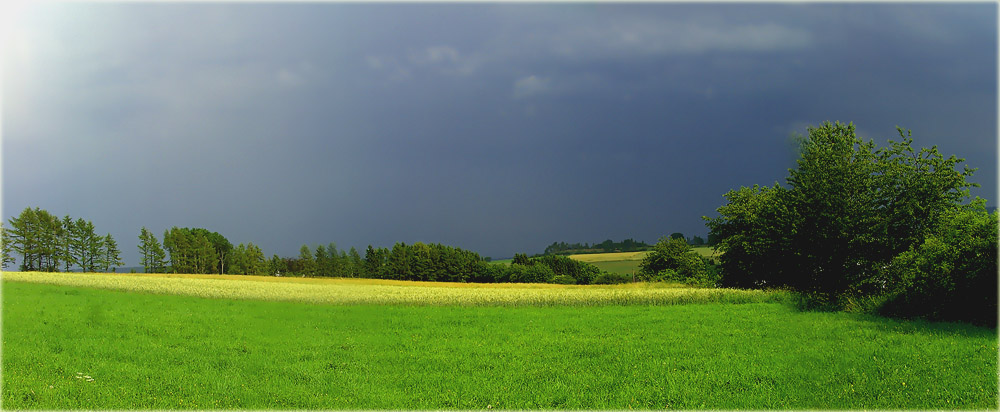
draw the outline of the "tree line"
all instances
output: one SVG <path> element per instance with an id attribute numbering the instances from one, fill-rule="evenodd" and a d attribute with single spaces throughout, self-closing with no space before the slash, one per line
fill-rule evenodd
<path id="1" fill-rule="evenodd" d="M 7 268 L 15 262 L 14 256 L 20 256 L 19 270 L 24 271 L 43 271 L 52 272 L 61 270 L 68 271 L 76 269 L 86 272 L 113 271 L 123 264 L 117 243 L 110 234 L 103 236 L 98 235 L 92 222 L 81 218 L 74 219 L 67 215 L 61 218 L 37 207 L 24 209 L 18 216 L 9 218 L 7 228 L 0 223 L 0 236 L 2 240 L 2 267 Z"/>
<path id="2" fill-rule="evenodd" d="M 249 275 L 323 277 L 351 277 L 417 281 L 502 283 L 511 282 L 559 283 L 568 284 L 621 283 L 632 279 L 599 270 L 596 266 L 561 256 L 550 255 L 530 258 L 523 254 L 518 254 L 511 265 L 491 263 L 477 253 L 437 243 L 428 244 L 420 242 L 409 244 L 398 242 L 391 248 L 368 246 L 363 257 L 353 246 L 347 251 L 338 249 L 335 243 L 313 247 L 303 244 L 297 257 L 281 257 L 275 254 L 268 260 L 260 248 L 252 243 L 238 245 L 234 248 L 222 235 L 199 228 L 171 228 L 163 234 L 169 247 L 161 246 L 156 237 L 144 227 L 140 232 L 140 244 L 141 260 L 147 272 L 196 273 L 221 273 Z"/>
<path id="3" fill-rule="evenodd" d="M 546 247 L 541 255 L 535 256 L 550 255 L 562 255 L 585 254 L 649 251 L 654 247 L 646 243 L 629 238 L 619 242 L 615 242 L 610 239 L 592 245 L 588 243 L 576 243 L 556 242 Z M 684 233 L 674 232 L 669 235 L 668 239 L 680 239 L 690 245 L 695 246 L 714 245 L 714 242 L 708 242 L 703 238 L 699 236 L 685 237 Z M 711 241 L 715 239 L 710 236 Z"/>
<path id="4" fill-rule="evenodd" d="M 591 245 L 588 243 L 577 243 L 555 242 L 544 249 L 543 255 L 564 255 L 588 253 L 632 252 L 649 250 L 651 246 L 643 242 L 629 238 L 619 242 L 615 242 L 610 239 Z"/>

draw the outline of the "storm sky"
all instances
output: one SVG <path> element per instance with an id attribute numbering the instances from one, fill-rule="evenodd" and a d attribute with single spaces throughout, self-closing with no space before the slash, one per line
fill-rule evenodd
<path id="1" fill-rule="evenodd" d="M 702 215 L 714 216 L 726 191 L 747 185 L 783 183 L 795 157 L 791 136 L 826 121 L 854 122 L 861 136 L 884 146 L 900 126 L 912 130 L 916 147 L 937 145 L 943 154 L 965 157 L 981 187 L 972 192 L 997 205 L 997 4 L 891 4 L 403 4 L 103 3 L 27 5 L 4 17 L 2 83 L 2 209 L 4 220 L 31 206 L 92 221 L 98 232 L 114 235 L 129 267 L 138 265 L 138 233 L 144 225 L 159 236 L 169 227 L 201 227 L 224 234 L 232 243 L 255 242 L 269 255 L 296 256 L 300 246 L 335 243 L 342 248 L 436 241 L 497 258 L 538 253 L 554 241 L 593 242 L 631 238 L 651 242 L 673 232 L 706 236 Z"/>

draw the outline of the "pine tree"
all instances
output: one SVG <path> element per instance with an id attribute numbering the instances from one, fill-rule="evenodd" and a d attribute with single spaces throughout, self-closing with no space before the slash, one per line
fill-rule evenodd
<path id="1" fill-rule="evenodd" d="M 363 266 L 364 264 L 360 255 L 356 248 L 352 246 L 349 253 L 350 270 L 349 275 L 352 277 L 360 277 L 363 270 L 364 270 Z"/>
<path id="2" fill-rule="evenodd" d="M 101 249 L 103 242 L 98 241 L 98 237 L 94 231 L 94 227 L 92 223 L 81 218 L 77 218 L 70 229 L 70 254 L 74 260 L 78 263 L 84 272 L 92 272 L 96 271 L 96 257 L 101 254 Z"/>
<path id="3" fill-rule="evenodd" d="M 279 276 L 286 271 L 286 266 L 284 260 L 279 256 L 275 253 L 270 260 L 269 265 L 269 270 L 270 274 L 275 276 Z"/>
<path id="4" fill-rule="evenodd" d="M 39 264 L 38 266 L 40 270 L 51 272 L 58 270 L 60 259 L 62 249 L 59 244 L 62 229 L 60 219 L 45 210 L 36 209 L 37 226 L 39 238 L 38 250 Z"/>
<path id="5" fill-rule="evenodd" d="M 151 267 L 154 273 L 164 273 L 167 271 L 166 264 L 167 262 L 166 257 L 166 253 L 156 238 L 151 233 L 150 236 L 152 240 L 151 251 Z"/>
<path id="6" fill-rule="evenodd" d="M 317 270 L 317 274 L 320 276 L 331 276 L 335 275 L 332 263 L 333 261 L 328 253 L 326 248 L 322 245 L 317 245 L 315 252 L 315 262 Z"/>
<path id="7" fill-rule="evenodd" d="M 69 272 L 71 267 L 78 264 L 71 250 L 71 246 L 73 241 L 73 220 L 69 215 L 65 215 L 61 222 L 61 233 L 62 235 L 60 239 L 61 255 L 65 268 L 65 272 Z"/>
<path id="8" fill-rule="evenodd" d="M 164 270 L 166 255 L 160 243 L 154 235 L 143 226 L 140 233 L 140 242 L 139 247 L 141 255 L 141 262 L 146 273 L 162 273 Z"/>
<path id="9" fill-rule="evenodd" d="M 307 245 L 303 245 L 300 249 L 300 259 L 303 266 L 303 271 L 302 275 L 307 276 L 313 276 L 316 271 L 316 265 L 314 260 L 310 249 Z"/>
<path id="10" fill-rule="evenodd" d="M 237 275 L 247 275 L 246 247 L 243 243 L 239 243 L 230 253 L 230 260 L 229 273 Z"/>
<path id="11" fill-rule="evenodd" d="M 258 276 L 264 275 L 267 273 L 268 265 L 263 252 L 260 247 L 250 242 L 247 243 L 246 250 L 247 274 Z"/>
<path id="12" fill-rule="evenodd" d="M 148 231 L 146 227 L 141 227 L 139 238 L 140 241 L 138 247 L 140 251 L 140 264 L 143 266 L 146 273 L 152 273 L 152 249 L 151 240 L 152 234 Z"/>
<path id="13" fill-rule="evenodd" d="M 21 255 L 20 271 L 33 271 L 38 269 L 36 258 L 38 238 L 35 209 L 25 208 L 18 216 L 9 219 L 10 228 L 8 232 L 12 251 L 13 252 Z"/>
<path id="14" fill-rule="evenodd" d="M 104 272 L 114 272 L 118 266 L 124 264 L 120 256 L 120 251 L 115 240 L 113 238 L 109 232 L 103 239 L 104 244 L 103 249 L 104 253 L 101 262 Z"/>
<path id="15" fill-rule="evenodd" d="M 341 276 L 344 271 L 344 263 L 342 258 L 341 260 L 341 252 L 336 246 L 335 242 L 330 242 L 327 247 L 326 250 L 329 259 L 328 268 L 331 276 Z"/>
<path id="16" fill-rule="evenodd" d="M 4 227 L 2 222 L 0 222 L 0 247 L 2 247 L 2 268 L 6 269 L 10 265 L 14 263 L 14 259 L 11 255 L 12 251 L 12 247 L 10 235 L 8 229 Z"/>

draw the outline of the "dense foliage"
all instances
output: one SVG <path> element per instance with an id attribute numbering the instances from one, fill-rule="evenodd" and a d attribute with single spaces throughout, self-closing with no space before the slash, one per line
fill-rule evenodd
<path id="1" fill-rule="evenodd" d="M 166 271 L 166 253 L 159 241 L 152 232 L 149 231 L 146 227 L 142 227 L 139 236 L 140 242 L 138 246 L 140 250 L 140 263 L 144 268 L 145 273 L 162 273 Z"/>
<path id="2" fill-rule="evenodd" d="M 622 283 L 627 280 L 602 271 L 593 265 L 563 256 L 550 255 L 530 258 L 524 254 L 516 254 L 512 264 L 492 264 L 475 252 L 435 243 L 429 244 L 418 242 L 413 244 L 397 243 L 391 248 L 367 246 L 364 258 L 352 247 L 349 252 L 337 249 L 336 244 L 311 248 L 307 245 L 301 246 L 299 256 L 294 258 L 282 258 L 276 255 L 270 261 L 264 262 L 262 256 L 249 246 L 245 248 L 237 247 L 232 254 L 237 257 L 231 265 L 232 274 L 333 277 L 350 277 L 421 281 L 499 283 L 559 283 L 563 284 Z M 256 262 L 261 270 L 241 270 L 250 262 Z M 245 253 L 255 257 L 243 257 Z"/>
<path id="3" fill-rule="evenodd" d="M 694 252 L 683 236 L 677 237 L 662 237 L 640 264 L 639 280 L 650 281 L 682 282 L 692 285 L 715 287 L 719 280 L 719 274 L 713 261 Z"/>
<path id="4" fill-rule="evenodd" d="M 212 232 L 202 228 L 181 228 L 173 227 L 164 233 L 163 245 L 169 255 L 172 273 L 226 273 L 225 268 L 226 264 L 229 260 L 229 254 L 233 247 L 231 243 L 223 236 L 216 232 Z"/>
<path id="5" fill-rule="evenodd" d="M 884 279 L 887 283 L 897 285 L 888 295 L 880 310 L 883 314 L 901 316 L 920 316 L 933 319 L 954 320 L 968 319 L 984 324 L 996 324 L 997 259 L 998 225 L 996 213 L 988 214 L 974 210 L 960 210 L 943 216 L 938 227 L 921 242 L 894 258 L 885 271 Z"/>
<path id="6" fill-rule="evenodd" d="M 104 271 L 113 271 L 122 264 L 117 243 L 110 234 L 103 236 L 97 235 L 93 223 L 81 218 L 74 220 L 68 215 L 61 219 L 47 211 L 36 207 L 24 209 L 18 216 L 9 219 L 9 227 L 2 227 L 3 269 L 16 262 L 13 255 L 20 255 L 20 271 L 45 271 L 52 272 L 62 270 L 69 271 L 74 268 L 87 272 Z"/>
<path id="7" fill-rule="evenodd" d="M 968 203 L 968 188 L 977 186 L 965 180 L 975 169 L 955 170 L 964 159 L 941 156 L 936 147 L 914 150 L 909 133 L 899 129 L 902 140 L 881 148 L 856 136 L 853 124 L 826 123 L 801 139 L 801 157 L 787 179 L 787 187 L 744 187 L 726 194 L 727 203 L 718 209 L 719 217 L 707 219 L 711 238 L 719 241 L 724 286 L 751 287 L 787 287 L 802 293 L 809 305 L 844 308 L 861 301 L 890 303 L 895 314 L 924 316 L 937 319 L 996 320 L 996 217 L 987 216 L 981 199 Z M 952 305 L 961 296 L 986 311 L 974 313 L 941 307 Z M 983 278 L 978 273 L 994 273 Z"/>

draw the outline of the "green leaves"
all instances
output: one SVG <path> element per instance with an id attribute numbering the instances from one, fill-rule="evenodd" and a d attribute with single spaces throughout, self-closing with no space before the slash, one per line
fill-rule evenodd
<path id="1" fill-rule="evenodd" d="M 958 213 L 978 208 L 983 216 L 981 201 L 964 204 L 975 184 L 965 181 L 975 170 L 967 167 L 957 170 L 963 159 L 952 156 L 946 158 L 934 147 L 914 150 L 909 132 L 899 128 L 900 142 L 890 140 L 886 148 L 856 137 L 854 124 L 826 123 L 819 127 L 808 129 L 808 136 L 800 139 L 800 155 L 796 168 L 789 171 L 787 186 L 741 188 L 726 194 L 727 203 L 718 209 L 719 217 L 705 219 L 722 253 L 723 285 L 749 287 L 786 286 L 812 296 L 841 299 L 899 293 L 900 288 L 910 287 L 937 290 L 932 294 L 913 292 L 942 302 L 952 291 L 947 282 L 958 284 L 955 258 L 943 251 L 962 248 L 939 237 L 959 231 L 947 223 Z M 937 278 L 926 287 L 902 280 L 910 269 L 915 273 L 934 273 Z M 987 262 L 983 256 L 969 256 L 968 261 Z M 984 234 L 948 238 L 983 239 Z M 886 279 L 888 271 L 896 274 L 893 280 Z M 996 248 L 995 233 L 990 247 Z"/>
<path id="2" fill-rule="evenodd" d="M 646 256 L 640 264 L 640 271 L 639 275 L 642 280 L 653 281 L 683 282 L 693 285 L 714 287 L 718 281 L 715 271 L 711 269 L 712 263 L 695 252 L 691 248 L 682 235 L 661 238 L 650 253 Z"/>
<path id="3" fill-rule="evenodd" d="M 232 249 L 231 243 L 223 236 L 215 232 L 211 232 L 202 228 L 181 228 L 173 227 L 164 233 L 164 239 L 163 244 L 170 258 L 171 268 L 174 273 L 197 273 L 201 274 L 220 273 L 224 270 L 225 263 Z"/>
<path id="4" fill-rule="evenodd" d="M 16 217 L 9 219 L 10 228 L 4 230 L 4 260 L 5 266 L 13 261 L 12 253 L 20 254 L 21 270 L 59 271 L 61 265 L 67 271 L 76 264 L 84 271 L 93 272 L 99 269 L 106 270 L 108 266 L 102 263 L 108 256 L 108 246 L 107 237 L 96 235 L 93 223 L 80 218 L 74 220 L 67 216 L 61 219 L 45 210 L 37 208 L 26 208 Z"/>
<path id="5" fill-rule="evenodd" d="M 140 242 L 138 246 L 140 250 L 141 265 L 143 265 L 146 273 L 161 273 L 165 270 L 166 262 L 166 254 L 158 239 L 149 231 L 143 226 L 139 236 Z M 165 236 L 165 243 L 167 239 Z"/>

